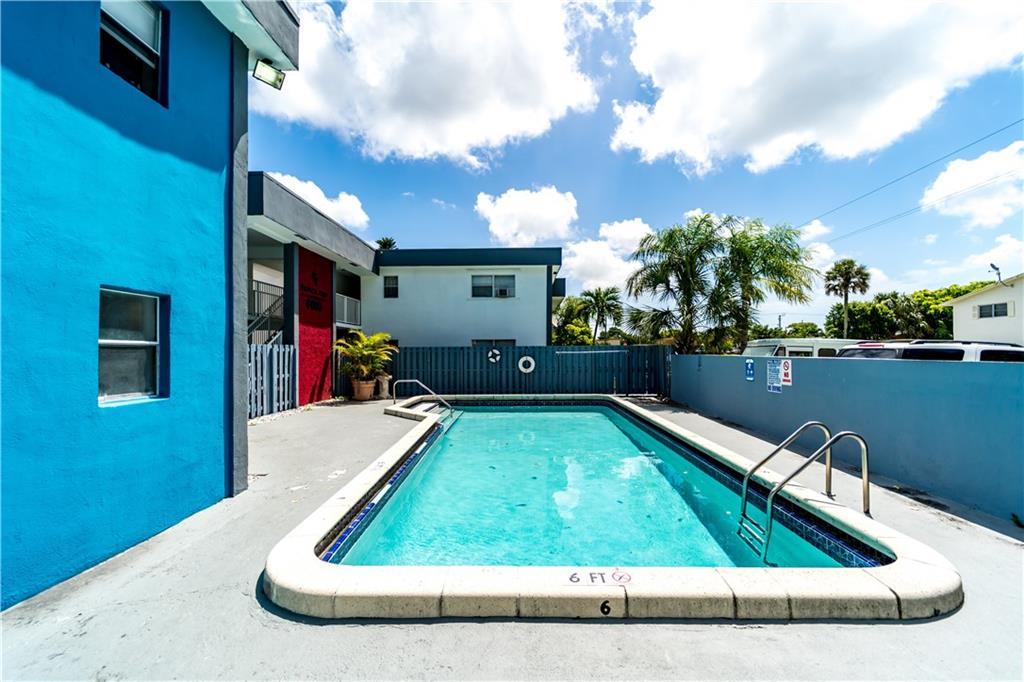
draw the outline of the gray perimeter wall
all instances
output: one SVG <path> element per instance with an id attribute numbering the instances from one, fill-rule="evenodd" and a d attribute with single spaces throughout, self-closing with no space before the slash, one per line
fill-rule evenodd
<path id="1" fill-rule="evenodd" d="M 744 357 L 729 356 L 676 355 L 672 357 L 671 399 L 704 415 L 719 418 L 780 441 L 807 420 L 822 420 L 835 432 L 848 429 L 863 434 L 870 446 L 870 472 L 896 480 L 903 486 L 919 489 L 1007 519 L 1012 512 L 1024 518 L 1024 363 L 946 362 L 812 358 L 793 358 L 793 386 L 783 386 L 781 394 L 768 393 L 766 381 L 767 358 L 755 358 L 754 382 L 745 380 Z M 851 441 L 836 448 L 833 455 L 842 462 L 859 465 L 859 450 Z M 822 443 L 820 435 L 807 435 L 796 444 L 810 449 Z"/>

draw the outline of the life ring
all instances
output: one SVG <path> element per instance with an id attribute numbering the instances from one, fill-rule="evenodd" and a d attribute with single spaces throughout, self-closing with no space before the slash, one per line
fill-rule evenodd
<path id="1" fill-rule="evenodd" d="M 487 358 L 490 363 L 498 363 L 501 358 L 501 351 L 496 348 L 491 348 L 487 354 Z"/>
<path id="2" fill-rule="evenodd" d="M 518 368 L 521 373 L 526 374 L 532 373 L 536 367 L 536 361 L 532 357 L 527 355 L 520 358 L 518 362 Z"/>

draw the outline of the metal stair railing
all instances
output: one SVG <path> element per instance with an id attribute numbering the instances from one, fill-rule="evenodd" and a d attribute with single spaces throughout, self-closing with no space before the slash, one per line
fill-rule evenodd
<path id="1" fill-rule="evenodd" d="M 281 296 L 274 300 L 263 310 L 252 315 L 247 327 L 247 334 L 250 343 L 258 342 L 257 337 L 261 336 L 265 337 L 262 343 L 273 343 L 279 335 L 280 329 L 274 322 L 276 320 L 283 324 L 283 315 L 284 297 Z"/>
<path id="2" fill-rule="evenodd" d="M 766 529 L 747 514 L 749 487 L 750 480 L 757 471 L 791 444 L 805 432 L 815 427 L 824 433 L 826 443 L 832 438 L 831 430 L 821 421 L 810 421 L 803 424 L 766 456 L 750 468 L 743 478 L 740 509 L 737 533 L 751 548 L 763 555 L 766 544 Z M 829 447 L 826 451 L 826 494 L 831 496 L 831 450 Z"/>
<path id="3" fill-rule="evenodd" d="M 867 442 L 861 435 L 851 431 L 842 431 L 833 436 L 827 441 L 804 462 L 781 481 L 772 488 L 766 500 L 766 516 L 763 539 L 761 546 L 761 555 L 762 561 L 767 562 L 767 553 L 773 526 L 774 501 L 779 492 L 793 479 L 821 457 L 821 455 L 841 440 L 848 438 L 855 440 L 860 447 L 861 453 L 862 488 L 862 509 L 864 514 L 870 515 L 870 499 L 869 450 Z"/>
<path id="4" fill-rule="evenodd" d="M 451 404 L 418 379 L 401 379 L 396 381 L 392 385 L 392 392 L 393 404 L 397 403 L 397 386 L 401 384 L 416 384 L 432 396 L 440 403 L 444 405 L 448 410 L 448 417 L 454 417 L 446 426 L 444 421 L 445 417 L 441 417 L 441 426 L 446 431 L 458 418 L 463 413 L 457 413 Z"/>

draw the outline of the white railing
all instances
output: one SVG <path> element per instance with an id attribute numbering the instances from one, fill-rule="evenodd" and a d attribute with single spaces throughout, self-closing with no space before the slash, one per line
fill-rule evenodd
<path id="1" fill-rule="evenodd" d="M 357 326 L 361 326 L 361 301 L 341 294 L 336 294 L 335 313 L 336 323 Z"/>

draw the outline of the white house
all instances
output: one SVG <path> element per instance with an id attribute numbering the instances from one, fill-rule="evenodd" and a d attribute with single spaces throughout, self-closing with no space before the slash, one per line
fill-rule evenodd
<path id="1" fill-rule="evenodd" d="M 399 249 L 377 252 L 375 272 L 361 277 L 362 328 L 367 333 L 386 331 L 402 346 L 543 345 L 550 343 L 552 306 L 564 293 L 564 280 L 556 278 L 561 262 L 561 248 L 480 248 L 476 249 Z"/>
<path id="2" fill-rule="evenodd" d="M 1024 321 L 1021 316 L 1021 311 L 1024 304 L 1024 273 L 1016 275 L 942 304 L 953 309 L 953 334 L 955 339 L 962 340 L 1004 342 L 1024 344 Z"/>
<path id="3" fill-rule="evenodd" d="M 565 280 L 556 276 L 561 266 L 561 248 L 398 249 L 381 252 L 292 192 L 269 174 L 249 172 L 247 243 L 249 294 L 248 343 L 297 345 L 300 382 L 316 386 L 318 398 L 328 389 L 324 369 L 330 360 L 333 342 L 355 329 L 369 333 L 388 332 L 401 346 L 549 345 L 552 309 L 565 294 Z"/>

